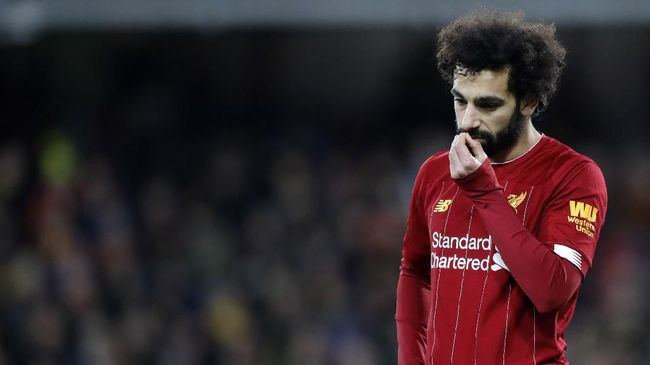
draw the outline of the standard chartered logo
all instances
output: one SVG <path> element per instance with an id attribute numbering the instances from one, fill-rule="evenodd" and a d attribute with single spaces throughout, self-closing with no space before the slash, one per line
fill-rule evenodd
<path id="1" fill-rule="evenodd" d="M 462 249 L 491 251 L 492 245 L 492 238 L 489 234 L 488 237 L 480 238 L 471 237 L 468 235 L 462 237 L 446 236 L 438 232 L 433 232 L 432 237 L 432 248 L 458 249 Z"/>
<path id="2" fill-rule="evenodd" d="M 488 254 L 483 258 L 458 256 L 458 254 L 449 255 L 445 256 L 439 255 L 435 252 L 431 252 L 431 260 L 430 264 L 432 269 L 447 269 L 462 270 L 487 271 L 491 268 L 494 272 L 503 269 L 508 269 L 498 252 L 494 254 L 492 266 L 490 262 L 493 241 L 491 235 L 484 237 L 470 237 L 469 234 L 461 237 L 455 236 L 447 236 L 437 232 L 433 232 L 431 243 L 432 249 L 453 249 L 475 251 L 482 251 Z"/>

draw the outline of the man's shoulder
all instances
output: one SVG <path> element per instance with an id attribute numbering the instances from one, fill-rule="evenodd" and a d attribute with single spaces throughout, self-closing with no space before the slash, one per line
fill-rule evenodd
<path id="1" fill-rule="evenodd" d="M 548 141 L 544 152 L 550 162 L 550 166 L 548 166 L 549 177 L 569 177 L 578 174 L 582 171 L 587 170 L 594 172 L 600 175 L 602 174 L 599 167 L 595 161 L 589 157 L 576 151 L 572 148 L 561 142 L 548 136 Z"/>
<path id="2" fill-rule="evenodd" d="M 598 165 L 589 157 L 576 151 L 567 145 L 551 137 L 546 137 L 548 140 L 545 150 L 545 155 L 551 160 L 554 167 L 574 167 L 581 166 L 584 164 L 589 164 Z"/>
<path id="3" fill-rule="evenodd" d="M 449 151 L 441 151 L 434 154 L 427 158 L 422 164 L 418 173 L 419 177 L 425 180 L 436 180 L 444 177 L 449 175 Z"/>

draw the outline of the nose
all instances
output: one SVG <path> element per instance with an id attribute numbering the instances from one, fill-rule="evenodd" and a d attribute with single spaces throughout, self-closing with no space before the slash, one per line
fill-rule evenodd
<path id="1" fill-rule="evenodd" d="M 470 103 L 469 103 L 465 109 L 462 118 L 459 122 L 459 128 L 464 130 L 468 130 L 473 129 L 480 126 L 480 117 L 479 113 L 475 107 Z"/>

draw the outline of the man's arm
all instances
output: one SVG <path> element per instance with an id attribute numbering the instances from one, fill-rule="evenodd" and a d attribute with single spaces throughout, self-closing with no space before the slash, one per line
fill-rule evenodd
<path id="1" fill-rule="evenodd" d="M 402 261 L 398 283 L 397 292 L 396 318 L 398 346 L 398 365 L 416 365 L 424 364 L 426 351 L 426 337 L 427 325 L 430 308 L 430 286 L 421 278 L 419 274 L 414 274 L 413 269 L 406 263 Z"/>
<path id="2" fill-rule="evenodd" d="M 525 228 L 506 200 L 502 193 L 503 189 L 499 186 L 490 163 L 487 159 L 473 174 L 455 181 L 474 202 L 476 208 L 486 228 L 493 237 L 501 256 L 515 280 L 533 303 L 540 313 L 552 312 L 567 303 L 581 283 L 582 275 L 579 269 L 574 264 L 555 253 L 549 246 L 542 243 Z"/>
<path id="3" fill-rule="evenodd" d="M 396 318 L 398 347 L 398 365 L 417 365 L 424 364 L 426 349 L 426 338 L 427 326 L 430 308 L 430 253 L 428 235 L 428 230 L 421 205 L 420 192 L 422 178 L 419 172 L 414 185 L 409 214 L 407 221 L 406 233 L 404 237 L 399 279 L 397 289 Z"/>
<path id="4" fill-rule="evenodd" d="M 503 188 L 499 185 L 493 170 L 480 144 L 465 134 L 461 134 L 455 138 L 450 151 L 450 171 L 452 176 L 467 196 L 472 199 L 487 229 L 494 238 L 501 255 L 514 279 L 541 313 L 554 311 L 566 303 L 572 297 L 582 281 L 582 274 L 575 263 L 561 257 L 548 246 L 544 244 L 526 230 L 503 196 Z"/>

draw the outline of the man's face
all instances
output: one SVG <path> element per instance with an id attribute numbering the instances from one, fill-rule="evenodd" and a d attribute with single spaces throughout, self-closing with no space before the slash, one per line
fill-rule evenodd
<path id="1" fill-rule="evenodd" d="M 454 105 L 457 127 L 457 133 L 466 132 L 473 138 L 479 141 L 487 155 L 491 157 L 512 147 L 520 136 L 524 123 L 524 117 L 520 111 L 520 105 L 517 98 L 508 90 L 509 69 L 498 71 L 484 70 L 477 73 L 469 73 L 459 69 L 455 78 L 451 92 L 454 98 Z"/>

